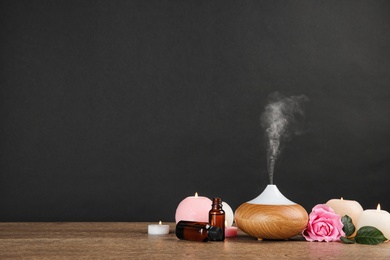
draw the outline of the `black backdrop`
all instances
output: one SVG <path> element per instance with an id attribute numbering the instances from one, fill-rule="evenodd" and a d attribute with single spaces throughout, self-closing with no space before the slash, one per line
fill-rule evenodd
<path id="1" fill-rule="evenodd" d="M 307 133 L 292 139 L 286 146 L 276 167 L 274 182 L 286 197 L 302 205 L 309 211 L 315 205 L 340 196 L 359 201 L 364 208 L 375 208 L 379 201 L 384 209 L 390 210 L 389 186 L 390 180 L 390 1 L 231 1 L 9 1 L 0 3 L 1 56 L 0 85 L 1 90 L 0 161 L 0 221 L 173 221 L 176 207 L 182 199 L 197 192 L 208 197 L 219 196 L 235 209 L 242 203 L 256 197 L 267 185 L 264 131 L 259 120 L 270 94 L 277 91 L 287 96 L 304 94 L 311 99 L 306 105 Z"/>

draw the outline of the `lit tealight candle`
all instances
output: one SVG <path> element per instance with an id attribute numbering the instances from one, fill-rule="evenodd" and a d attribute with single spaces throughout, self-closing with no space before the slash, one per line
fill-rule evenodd
<path id="1" fill-rule="evenodd" d="M 357 201 L 353 200 L 344 200 L 341 196 L 341 199 L 332 199 L 327 202 L 326 205 L 330 207 L 334 210 L 336 214 L 340 215 L 342 217 L 346 215 L 347 215 L 351 218 L 354 225 L 356 226 L 358 222 L 359 218 L 363 211 L 362 207 Z"/>
<path id="2" fill-rule="evenodd" d="M 200 196 L 196 192 L 194 196 L 190 196 L 181 201 L 178 206 L 176 210 L 175 219 L 177 224 L 180 220 L 206 222 L 209 222 L 209 217 L 208 215 L 211 208 L 212 202 L 209 198 Z"/>
<path id="3" fill-rule="evenodd" d="M 160 221 L 158 225 L 154 224 L 152 224 L 148 225 L 148 234 L 155 235 L 164 235 L 169 233 L 169 225 L 163 225 L 161 221 Z"/>
<path id="4" fill-rule="evenodd" d="M 228 225 L 226 220 L 225 222 L 225 237 L 233 237 L 237 236 L 237 231 L 238 233 L 237 227 L 229 226 Z"/>
<path id="5" fill-rule="evenodd" d="M 381 210 L 380 205 L 381 204 L 378 204 L 377 209 L 370 209 L 366 210 L 361 214 L 357 225 L 357 229 L 359 229 L 364 226 L 371 226 L 376 228 L 382 232 L 384 236 L 388 239 L 390 239 L 390 213 L 384 210 Z"/>

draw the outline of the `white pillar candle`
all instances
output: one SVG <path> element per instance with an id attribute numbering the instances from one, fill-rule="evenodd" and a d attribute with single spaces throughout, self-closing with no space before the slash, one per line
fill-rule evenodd
<path id="1" fill-rule="evenodd" d="M 378 206 L 376 210 L 374 209 L 370 209 L 366 210 L 361 214 L 357 225 L 357 229 L 359 229 L 364 226 L 371 226 L 376 228 L 382 232 L 385 237 L 389 240 L 390 238 L 390 216 L 389 212 L 380 209 L 380 204 L 378 204 Z"/>
<path id="2" fill-rule="evenodd" d="M 163 225 L 161 221 L 160 221 L 158 225 L 154 224 L 152 224 L 148 225 L 148 234 L 155 235 L 164 235 L 169 233 L 169 225 Z"/>
<path id="3" fill-rule="evenodd" d="M 234 214 L 232 209 L 227 203 L 223 201 L 222 204 L 222 209 L 224 210 L 225 214 L 226 225 L 224 225 L 228 227 L 232 226 L 234 219 Z"/>
<path id="4" fill-rule="evenodd" d="M 346 215 L 347 215 L 351 218 L 353 223 L 356 227 L 359 218 L 363 211 L 362 207 L 357 201 L 353 200 L 345 200 L 342 198 L 340 199 L 332 199 L 327 202 L 326 201 L 326 205 L 330 207 L 334 210 L 336 214 L 340 215 L 342 217 Z"/>

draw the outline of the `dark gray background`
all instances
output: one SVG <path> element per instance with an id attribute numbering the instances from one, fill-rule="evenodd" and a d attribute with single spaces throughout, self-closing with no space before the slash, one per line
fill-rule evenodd
<path id="1" fill-rule="evenodd" d="M 260 1 L 0 1 L 1 58 L 0 77 L 1 104 L 0 115 L 0 221 L 173 221 L 176 207 L 182 199 L 197 192 L 208 197 L 219 196 L 234 208 L 260 194 L 267 184 L 264 131 L 259 120 L 270 94 L 277 91 L 287 96 L 304 94 L 311 99 L 306 105 L 307 133 L 292 139 L 286 146 L 276 167 L 274 181 L 286 197 L 302 205 L 309 211 L 315 205 L 340 196 L 359 201 L 364 208 L 375 208 L 379 201 L 384 209 L 390 210 L 389 186 L 390 178 L 390 1 Z"/>

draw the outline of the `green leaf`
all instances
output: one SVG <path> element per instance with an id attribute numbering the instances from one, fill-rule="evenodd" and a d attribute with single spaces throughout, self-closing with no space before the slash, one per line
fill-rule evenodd
<path id="1" fill-rule="evenodd" d="M 350 239 L 346 237 L 340 237 L 340 239 L 343 243 L 348 244 L 354 244 L 355 242 L 355 240 L 354 239 Z"/>
<path id="2" fill-rule="evenodd" d="M 362 226 L 358 231 L 355 238 L 356 243 L 363 244 L 367 244 L 374 245 L 379 244 L 387 240 L 387 239 L 383 234 L 381 231 L 374 227 L 370 226 Z"/>
<path id="3" fill-rule="evenodd" d="M 341 220 L 344 226 L 343 225 L 343 230 L 346 236 L 347 237 L 351 236 L 355 231 L 355 227 L 353 223 L 352 224 L 352 219 L 347 215 L 346 215 L 342 217 Z"/>

